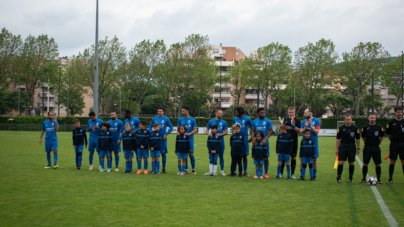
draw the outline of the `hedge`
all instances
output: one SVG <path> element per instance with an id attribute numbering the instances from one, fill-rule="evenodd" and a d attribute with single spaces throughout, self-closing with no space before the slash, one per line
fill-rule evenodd
<path id="1" fill-rule="evenodd" d="M 48 117 L 42 116 L 32 116 L 28 117 L 22 116 L 0 116 L 0 123 L 9 123 L 7 119 L 14 119 L 11 124 L 42 124 Z M 83 125 L 87 125 L 87 123 L 90 118 L 88 117 L 61 117 L 57 118 L 60 125 L 74 125 L 74 119 L 79 119 L 82 126 Z M 198 126 L 206 126 L 208 122 L 211 118 L 195 118 Z M 139 117 L 139 120 L 143 120 L 146 121 L 147 125 L 152 121 L 152 117 Z M 227 122 L 228 126 L 232 125 L 233 118 L 226 117 L 222 119 Z M 179 118 L 171 117 L 169 119 L 174 126 L 176 126 Z M 99 117 L 100 119 L 105 120 L 109 120 L 111 117 Z M 274 117 L 268 118 L 272 121 L 277 121 L 278 118 Z M 252 116 L 251 120 L 255 120 L 257 118 Z M 123 121 L 126 119 L 124 118 L 117 118 Z"/>
<path id="2" fill-rule="evenodd" d="M 344 121 L 344 118 L 325 118 L 321 119 L 321 128 L 330 129 L 336 129 L 337 127 L 337 122 L 340 121 Z M 353 118 L 353 121 L 355 121 L 355 125 L 359 128 L 361 128 L 365 125 L 369 123 L 368 118 Z M 380 126 L 386 127 L 387 123 L 392 119 L 385 118 L 381 118 L 376 120 L 377 124 L 382 125 Z"/>

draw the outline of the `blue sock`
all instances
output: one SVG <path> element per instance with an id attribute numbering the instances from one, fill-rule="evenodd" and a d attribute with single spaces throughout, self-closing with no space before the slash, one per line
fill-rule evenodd
<path id="1" fill-rule="evenodd" d="M 99 152 L 97 152 L 99 157 L 99 162 L 101 166 L 101 155 L 100 157 Z"/>
<path id="2" fill-rule="evenodd" d="M 256 176 L 259 176 L 259 168 L 256 168 Z"/>
<path id="3" fill-rule="evenodd" d="M 89 156 L 89 164 L 92 165 L 93 165 L 93 160 L 94 150 L 92 151 L 90 151 Z"/>
<path id="4" fill-rule="evenodd" d="M 133 161 L 129 161 L 129 170 L 132 171 Z"/>
<path id="5" fill-rule="evenodd" d="M 58 153 L 54 153 L 54 165 L 57 165 L 58 155 Z"/>
<path id="6" fill-rule="evenodd" d="M 112 159 L 108 160 L 107 161 L 107 166 L 109 169 L 112 168 Z"/>
<path id="7" fill-rule="evenodd" d="M 193 156 L 191 156 L 191 162 L 192 170 L 196 169 L 195 168 L 195 157 Z"/>
<path id="8" fill-rule="evenodd" d="M 101 168 L 104 169 L 104 160 L 101 160 L 100 163 Z"/>
<path id="9" fill-rule="evenodd" d="M 281 175 L 280 174 L 281 166 L 278 166 L 277 169 L 277 176 Z"/>
<path id="10" fill-rule="evenodd" d="M 155 161 L 152 161 L 152 171 L 155 171 L 156 164 Z"/>
<path id="11" fill-rule="evenodd" d="M 162 158 L 163 168 L 165 171 L 166 163 L 166 155 L 162 155 Z"/>
<path id="12" fill-rule="evenodd" d="M 313 172 L 313 168 L 309 168 L 310 174 L 310 178 L 313 178 L 314 177 Z"/>
<path id="13" fill-rule="evenodd" d="M 182 165 L 182 169 L 181 172 L 184 172 L 186 168 L 186 165 Z"/>
<path id="14" fill-rule="evenodd" d="M 181 164 L 178 164 L 178 167 L 180 173 L 182 170 L 182 168 Z"/>
<path id="15" fill-rule="evenodd" d="M 217 165 L 217 159 L 213 159 L 213 165 Z"/>
<path id="16" fill-rule="evenodd" d="M 313 169 L 313 177 L 316 177 L 317 169 Z"/>
<path id="17" fill-rule="evenodd" d="M 247 162 L 244 162 L 243 165 L 244 172 L 247 172 L 247 168 L 248 164 Z M 234 171 L 235 171 L 235 170 L 234 169 Z"/>
<path id="18" fill-rule="evenodd" d="M 301 175 L 304 179 L 305 178 L 306 168 L 303 168 L 301 171 Z M 313 172 L 310 172 L 310 178 L 312 173 Z"/>
<path id="19" fill-rule="evenodd" d="M 185 169 L 188 170 L 188 159 L 186 159 L 186 162 Z"/>
<path id="20" fill-rule="evenodd" d="M 146 160 L 148 159 L 144 160 L 144 170 L 147 170 L 148 168 L 148 160 Z"/>
<path id="21" fill-rule="evenodd" d="M 160 169 L 160 161 L 156 161 L 156 171 L 159 172 L 161 171 L 159 171 Z"/>
<path id="22" fill-rule="evenodd" d="M 266 164 L 264 165 L 265 169 L 265 173 L 267 174 L 268 173 L 269 165 L 270 164 Z"/>
<path id="23" fill-rule="evenodd" d="M 138 160 L 137 162 L 138 168 L 138 170 L 141 170 L 141 161 Z"/>
<path id="24" fill-rule="evenodd" d="M 290 165 L 286 165 L 288 177 L 290 177 Z"/>
<path id="25" fill-rule="evenodd" d="M 260 171 L 260 176 L 263 176 L 263 168 L 261 166 Z"/>
<path id="26" fill-rule="evenodd" d="M 117 167 L 118 169 L 119 164 L 120 156 L 119 155 L 115 156 L 116 169 Z"/>
<path id="27" fill-rule="evenodd" d="M 81 166 L 82 160 L 82 155 L 79 155 L 78 158 L 78 165 Z"/>
<path id="28" fill-rule="evenodd" d="M 224 159 L 223 155 L 219 155 L 220 161 L 221 171 L 225 170 L 224 169 Z"/>
<path id="29" fill-rule="evenodd" d="M 129 170 L 129 161 L 126 161 L 126 165 L 125 170 Z"/>

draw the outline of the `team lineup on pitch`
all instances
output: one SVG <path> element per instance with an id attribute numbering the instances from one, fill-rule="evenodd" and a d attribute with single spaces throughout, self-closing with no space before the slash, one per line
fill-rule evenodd
<path id="1" fill-rule="evenodd" d="M 120 152 L 122 144 L 126 166 L 123 173 L 132 173 L 133 167 L 133 157 L 137 162 L 137 174 L 148 174 L 149 155 L 152 159 L 152 169 L 150 174 L 166 173 L 167 153 L 167 137 L 173 129 L 171 122 L 164 114 L 164 108 L 158 108 L 158 114 L 149 125 L 132 116 L 129 110 L 125 111 L 125 124 L 118 119 L 115 111 L 111 111 L 111 120 L 105 122 L 95 116 L 94 112 L 89 113 L 90 119 L 87 125 L 87 129 L 81 128 L 79 120 L 75 120 L 76 127 L 73 131 L 73 145 L 76 155 L 76 168 L 81 170 L 83 149 L 88 147 L 89 155 L 89 170 L 93 170 L 94 151 L 97 151 L 99 158 L 99 171 L 104 172 L 105 157 L 107 164 L 106 172 L 111 172 L 112 166 L 113 152 L 115 157 L 115 171 L 119 171 Z M 295 179 L 296 160 L 298 148 L 298 134 L 303 135 L 300 145 L 300 180 L 306 180 L 306 168 L 309 167 L 309 178 L 312 182 L 317 180 L 317 160 L 319 156 L 318 141 L 318 134 L 321 127 L 319 120 L 313 117 L 312 109 L 306 109 L 304 113 L 305 119 L 301 122 L 295 115 L 295 109 L 291 106 L 288 110 L 290 116 L 281 120 L 280 132 L 276 141 L 276 152 L 278 159 L 276 179 L 282 178 L 285 164 L 287 171 L 286 180 Z M 229 176 L 237 176 L 237 167 L 239 177 L 250 176 L 247 172 L 249 149 L 248 143 L 252 143 L 252 157 L 256 170 L 253 178 L 269 178 L 268 173 L 270 153 L 268 139 L 273 133 L 271 121 L 265 117 L 264 108 L 257 109 L 258 118 L 253 121 L 248 117 L 244 115 L 244 109 L 240 107 L 236 111 L 236 117 L 233 121 L 230 143 L 232 159 Z M 369 114 L 369 124 L 364 126 L 361 131 L 365 145 L 363 153 L 364 163 L 362 170 L 363 177 L 361 183 L 367 182 L 371 185 L 382 184 L 381 177 L 381 151 L 379 146 L 384 136 L 384 128 L 376 123 L 376 114 Z M 348 160 L 349 166 L 349 183 L 353 182 L 355 156 L 360 154 L 360 140 L 361 134 L 359 128 L 352 124 L 352 119 L 351 115 L 345 115 L 345 124 L 338 129 L 336 144 L 336 154 L 338 161 L 337 179 L 335 183 L 341 183 L 344 162 Z M 192 173 L 196 175 L 194 151 L 194 135 L 197 131 L 197 125 L 195 119 L 190 116 L 188 107 L 183 107 L 182 111 L 183 117 L 178 120 L 175 153 L 178 158 L 178 175 L 189 174 L 188 156 L 190 160 Z M 225 149 L 224 136 L 228 135 L 228 125 L 222 118 L 222 110 L 216 110 L 214 119 L 210 120 L 206 126 L 207 142 L 207 148 L 209 155 L 209 171 L 204 175 L 211 176 L 217 176 L 218 160 L 220 158 L 220 174 L 226 176 L 224 169 L 224 153 Z M 399 156 L 404 168 L 404 126 L 402 122 L 402 109 L 398 106 L 395 110 L 396 118 L 388 123 L 386 127 L 386 134 L 391 142 L 390 149 L 390 155 L 389 178 L 387 183 L 391 184 L 396 160 Z M 42 137 L 46 132 L 45 143 L 48 165 L 44 168 L 51 169 L 51 152 L 54 152 L 54 169 L 58 168 L 58 145 L 56 132 L 60 128 L 57 120 L 53 118 L 53 114 L 49 113 L 48 120 L 43 122 L 40 143 L 42 145 Z M 372 177 L 367 180 L 368 166 L 371 158 L 376 166 L 376 177 Z M 86 131 L 90 131 L 89 143 L 87 140 Z M 160 157 L 162 157 L 162 171 L 160 171 Z"/>

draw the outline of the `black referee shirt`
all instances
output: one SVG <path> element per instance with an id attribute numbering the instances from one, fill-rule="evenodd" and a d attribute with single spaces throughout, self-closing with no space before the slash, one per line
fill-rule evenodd
<path id="1" fill-rule="evenodd" d="M 360 139 L 360 136 L 359 129 L 354 125 L 349 126 L 343 125 L 338 129 L 337 135 L 337 139 L 340 139 L 341 144 L 343 143 L 347 143 L 347 144 L 351 143 L 355 143 L 355 139 L 356 140 Z"/>
<path id="2" fill-rule="evenodd" d="M 286 118 L 284 118 L 284 122 L 282 123 L 286 124 L 287 128 L 287 133 L 288 133 L 293 137 L 291 138 L 296 139 L 298 137 L 298 133 L 295 131 L 292 125 L 292 120 L 288 117 Z M 295 125 L 297 128 L 301 128 L 301 123 L 300 119 L 299 119 L 295 117 L 294 119 Z"/>
<path id="3" fill-rule="evenodd" d="M 362 129 L 362 138 L 365 138 L 365 146 L 376 146 L 380 145 L 380 137 L 381 139 L 384 135 L 384 130 L 382 126 L 378 124 L 370 125 L 372 124 L 366 124 Z"/>
<path id="4" fill-rule="evenodd" d="M 387 135 L 391 135 L 390 140 L 391 138 L 391 142 L 399 143 L 404 142 L 404 122 L 403 120 L 399 121 L 397 119 L 393 119 L 387 123 L 386 129 L 386 133 Z"/>

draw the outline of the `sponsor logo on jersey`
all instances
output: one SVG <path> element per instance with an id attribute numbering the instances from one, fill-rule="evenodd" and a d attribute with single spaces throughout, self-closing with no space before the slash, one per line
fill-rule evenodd
<path id="1" fill-rule="evenodd" d="M 402 132 L 404 132 L 404 128 L 402 128 Z"/>
<path id="2" fill-rule="evenodd" d="M 214 137 L 217 139 L 218 139 L 218 136 Z"/>

